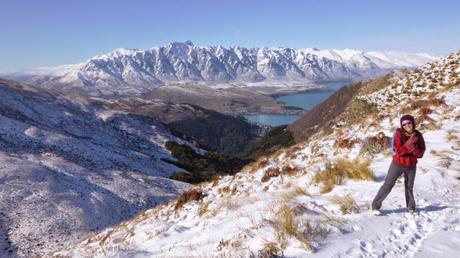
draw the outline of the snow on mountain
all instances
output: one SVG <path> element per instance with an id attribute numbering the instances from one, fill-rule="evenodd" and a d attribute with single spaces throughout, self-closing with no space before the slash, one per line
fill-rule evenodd
<path id="1" fill-rule="evenodd" d="M 83 89 L 91 95 L 109 95 L 118 94 L 127 95 L 140 94 L 159 85 L 182 81 L 202 82 L 209 85 L 213 85 L 225 83 L 244 83 L 265 82 L 278 84 L 279 81 L 305 84 L 317 81 L 330 80 L 346 80 L 367 78 L 385 73 L 389 70 L 415 66 L 434 60 L 436 57 L 425 54 L 413 54 L 397 52 L 366 52 L 352 49 L 336 50 L 301 49 L 285 48 L 253 48 L 233 47 L 227 48 L 220 46 L 199 47 L 188 41 L 184 43 L 174 42 L 162 47 L 156 47 L 144 50 L 128 49 L 116 49 L 110 53 L 96 56 L 79 64 L 60 66 L 52 68 L 44 68 L 10 74 L 6 77 L 49 88 L 59 88 L 76 91 Z"/>
<path id="2" fill-rule="evenodd" d="M 192 187 L 177 200 L 144 212 L 134 219 L 115 226 L 76 244 L 71 244 L 51 254 L 56 257 L 160 257 L 185 256 L 192 257 L 270 257 L 274 256 L 304 257 L 455 257 L 460 240 L 459 174 L 460 168 L 460 51 L 409 72 L 394 73 L 389 84 L 364 83 L 350 105 L 331 122 L 332 126 L 321 130 L 306 141 L 261 158 L 235 175 L 218 178 L 212 182 Z M 407 111 L 416 117 L 417 127 L 424 135 L 427 149 L 423 158 L 419 160 L 414 190 L 419 214 L 405 214 L 404 187 L 400 180 L 382 206 L 383 216 L 374 216 L 368 212 L 369 204 L 381 185 L 391 161 L 387 140 L 377 141 L 375 137 L 380 131 L 389 137 L 399 125 L 399 117 Z M 373 180 L 364 180 L 373 175 Z"/>
<path id="3" fill-rule="evenodd" d="M 169 140 L 185 143 L 173 135 L 163 123 L 109 107 L 101 102 L 96 104 L 85 98 L 54 93 L 11 81 L 0 80 L 0 257 L 30 257 L 57 248 L 65 242 L 74 241 L 91 233 L 96 232 L 130 218 L 143 210 L 165 202 L 178 195 L 189 185 L 166 178 L 173 172 L 182 170 L 162 160 L 173 158 L 163 145 Z"/>

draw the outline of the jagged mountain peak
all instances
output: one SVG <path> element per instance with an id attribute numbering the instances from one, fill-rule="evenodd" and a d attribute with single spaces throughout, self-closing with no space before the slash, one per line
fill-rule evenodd
<path id="1" fill-rule="evenodd" d="M 368 52 L 351 49 L 336 50 L 338 49 L 322 50 L 315 48 L 296 49 L 286 47 L 264 48 L 225 47 L 220 45 L 204 47 L 195 46 L 191 41 L 184 42 L 172 42 L 164 46 L 142 50 L 122 48 L 116 49 L 109 53 L 97 56 L 79 64 L 74 65 L 60 66 L 56 68 L 12 74 L 6 77 L 49 88 L 60 88 L 66 90 L 79 90 L 83 89 L 93 95 L 134 94 L 141 94 L 155 86 L 181 81 L 190 81 L 203 83 L 208 85 L 229 84 L 236 82 L 241 85 L 250 85 L 255 82 L 266 81 L 267 83 L 278 82 L 288 85 L 297 82 L 309 83 L 325 80 L 346 80 L 368 78 L 384 73 L 390 70 L 419 65 L 436 58 L 425 54 L 415 54 L 395 52 Z"/>

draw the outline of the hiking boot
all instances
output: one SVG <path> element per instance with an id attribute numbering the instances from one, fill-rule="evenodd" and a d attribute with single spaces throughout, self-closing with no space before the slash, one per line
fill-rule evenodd
<path id="1" fill-rule="evenodd" d="M 416 213 L 416 210 L 414 209 L 407 208 L 406 211 L 411 214 L 412 214 Z"/>
<path id="2" fill-rule="evenodd" d="M 371 209 L 371 214 L 377 216 L 381 215 L 381 212 L 379 210 L 375 209 Z"/>

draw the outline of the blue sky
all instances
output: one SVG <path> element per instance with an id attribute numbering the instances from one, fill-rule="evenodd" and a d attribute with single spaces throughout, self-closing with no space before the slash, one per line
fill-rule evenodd
<path id="1" fill-rule="evenodd" d="M 214 45 L 256 47 L 269 47 L 280 46 L 302 48 L 307 47 L 330 48 L 352 48 L 366 50 L 393 50 L 413 52 L 427 52 L 435 54 L 446 54 L 451 51 L 460 49 L 460 1 L 334 1 L 284 0 L 280 1 L 260 0 L 194 0 L 140 1 L 55 0 L 2 0 L 0 4 L 0 72 L 12 71 L 40 66 L 49 66 L 79 62 L 119 47 L 144 49 L 164 45 L 170 42 L 191 40 L 196 45 Z"/>

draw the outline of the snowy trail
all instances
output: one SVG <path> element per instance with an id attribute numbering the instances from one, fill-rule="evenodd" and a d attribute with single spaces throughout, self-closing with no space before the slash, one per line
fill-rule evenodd
<path id="1" fill-rule="evenodd" d="M 403 185 L 396 185 L 384 203 L 381 216 L 373 216 L 365 210 L 353 216 L 351 226 L 351 232 L 328 239 L 328 243 L 314 256 L 319 257 L 438 257 L 455 257 L 456 246 L 460 245 L 460 208 L 454 204 L 459 202 L 459 198 L 455 196 L 455 191 L 447 190 L 442 186 L 438 185 L 437 190 L 433 191 L 431 187 L 427 187 L 431 180 L 420 178 L 424 175 L 419 175 L 419 183 L 416 187 L 415 191 L 418 208 L 418 214 L 409 214 L 405 212 Z M 372 199 L 374 192 L 368 191 L 365 195 Z M 377 182 L 374 191 L 378 189 L 381 182 Z M 449 241 L 438 240 L 442 238 Z M 343 246 L 344 242 L 349 243 Z"/>
<path id="2" fill-rule="evenodd" d="M 382 216 L 377 217 L 367 214 L 364 215 L 368 221 L 357 240 L 353 241 L 354 244 L 346 250 L 344 255 L 339 255 L 336 257 L 413 257 L 431 237 L 442 229 L 438 227 L 451 214 L 455 212 L 455 207 L 450 206 L 448 202 L 427 202 L 423 205 L 419 205 L 419 214 L 407 214 L 404 207 L 398 204 L 398 208 L 383 210 Z M 394 198 L 389 202 L 387 202 L 387 206 L 391 205 L 393 206 L 400 202 L 399 198 Z M 430 198 L 442 197 L 438 194 L 434 195 L 430 194 Z M 419 198 L 429 192 L 419 194 Z M 375 227 L 368 230 L 368 228 L 373 226 Z"/>
<path id="3" fill-rule="evenodd" d="M 460 187 L 458 179 L 447 174 L 460 165 L 460 158 L 455 152 L 451 152 L 454 148 L 445 142 L 444 137 L 439 137 L 440 132 L 427 132 L 428 148 L 424 158 L 420 160 L 415 181 L 414 191 L 418 212 L 414 214 L 406 213 L 403 181 L 397 182 L 392 191 L 383 204 L 380 216 L 375 216 L 366 211 L 369 204 L 381 185 L 386 174 L 391 158 L 387 157 L 381 157 L 374 159 L 372 166 L 378 181 L 359 188 L 355 186 L 342 186 L 342 191 L 350 190 L 355 192 L 358 200 L 365 201 L 359 206 L 364 207 L 360 213 L 350 217 L 352 230 L 348 234 L 340 235 L 335 238 L 330 238 L 328 243 L 318 252 L 317 257 L 443 257 L 455 257 L 458 252 L 457 248 L 460 244 L 460 198 L 458 194 Z M 450 161 L 449 169 L 442 167 L 442 161 L 448 157 Z M 431 150 L 443 151 L 444 155 L 434 155 Z M 454 126 L 456 131 L 460 131 L 458 126 Z M 350 243 L 347 245 L 339 244 L 345 242 Z"/>

